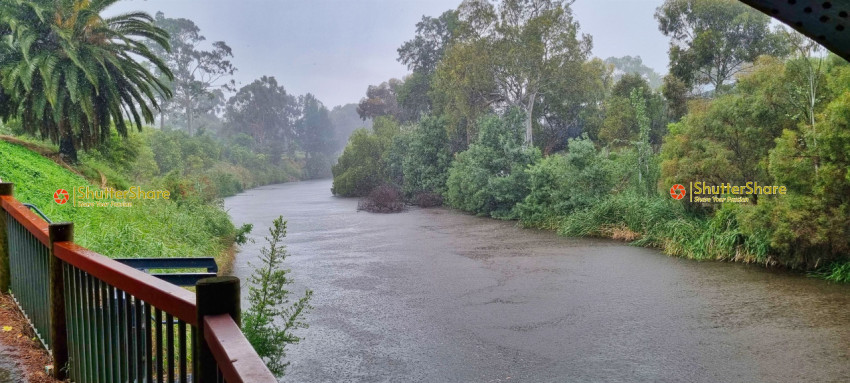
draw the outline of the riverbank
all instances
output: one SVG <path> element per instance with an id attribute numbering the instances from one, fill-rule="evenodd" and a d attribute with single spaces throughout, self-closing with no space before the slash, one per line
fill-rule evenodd
<path id="1" fill-rule="evenodd" d="M 54 222 L 69 221 L 75 223 L 75 240 L 83 246 L 107 256 L 117 258 L 214 256 L 227 251 L 238 233 L 223 210 L 214 204 L 187 201 L 179 202 L 172 199 L 134 200 L 131 207 L 115 207 L 111 206 L 90 208 L 74 206 L 75 190 L 80 187 L 100 188 L 79 174 L 75 173 L 40 154 L 18 145 L 0 141 L 0 179 L 15 183 L 15 197 L 22 202 L 34 204 Z M 67 190 L 67 200 L 60 205 L 53 196 L 60 190 Z M 122 202 L 110 197 L 102 202 Z"/>

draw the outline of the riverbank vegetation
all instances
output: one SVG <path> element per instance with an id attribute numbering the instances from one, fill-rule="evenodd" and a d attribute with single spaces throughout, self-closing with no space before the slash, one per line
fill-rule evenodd
<path id="1" fill-rule="evenodd" d="M 61 206 L 54 201 L 53 193 L 62 188 L 72 194 L 74 188 L 87 186 L 93 189 L 99 189 L 100 185 L 89 182 L 84 176 L 60 165 L 41 155 L 18 145 L 0 141 L 0 179 L 15 183 L 15 197 L 20 201 L 34 204 L 54 222 L 70 221 L 75 223 L 75 240 L 82 245 L 107 256 L 120 258 L 157 257 L 217 256 L 225 251 L 236 238 L 238 231 L 229 220 L 227 214 L 215 205 L 202 203 L 198 201 L 162 200 L 133 200 L 133 207 L 98 207 L 84 208 L 71 206 L 72 200 Z"/>
<path id="2" fill-rule="evenodd" d="M 749 262 L 807 270 L 834 281 L 850 282 L 850 80 L 850 64 L 794 31 L 771 25 L 769 17 L 732 0 L 668 0 L 655 11 L 660 31 L 670 38 L 670 73 L 661 77 L 632 57 L 601 59 L 590 57 L 592 37 L 582 34 L 567 1 L 538 1 L 533 10 L 525 3 L 507 0 L 496 2 L 468 2 L 437 17 L 423 17 L 413 38 L 398 49 L 399 59 L 413 72 L 405 78 L 370 87 L 357 109 L 361 116 L 375 119 L 374 129 L 356 131 L 333 170 L 335 195 L 363 197 L 378 187 L 393 187 L 411 202 L 428 195 L 437 196 L 449 206 L 483 216 L 518 220 L 523 226 L 551 229 L 563 235 L 612 237 L 662 249 L 667 254 L 695 259 Z M 699 203 L 671 198 L 670 187 L 699 181 L 715 185 L 755 183 L 786 186 L 787 195 L 748 195 L 748 202 Z"/>

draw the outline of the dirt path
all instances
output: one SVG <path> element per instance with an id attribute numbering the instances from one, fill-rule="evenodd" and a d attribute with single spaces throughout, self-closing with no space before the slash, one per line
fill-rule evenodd
<path id="1" fill-rule="evenodd" d="M 20 382 L 39 383 L 49 383 L 60 382 L 46 374 L 45 367 L 50 364 L 48 352 L 43 348 L 23 315 L 18 309 L 11 297 L 6 294 L 0 294 L 0 383 L 16 383 Z"/>

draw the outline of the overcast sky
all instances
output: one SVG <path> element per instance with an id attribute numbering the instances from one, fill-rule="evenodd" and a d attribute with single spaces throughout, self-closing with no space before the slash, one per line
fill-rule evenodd
<path id="1" fill-rule="evenodd" d="M 377 84 L 393 77 L 400 78 L 407 73 L 407 68 L 396 61 L 398 46 L 414 36 L 416 22 L 424 15 L 437 16 L 446 10 L 456 8 L 461 0 L 160 0 L 124 0 L 111 8 L 110 13 L 141 10 L 151 13 L 162 11 L 168 17 L 184 17 L 194 21 L 209 41 L 225 40 L 234 52 L 233 62 L 238 69 L 236 80 L 240 87 L 263 75 L 273 76 L 292 94 L 313 93 L 329 107 L 357 101 L 363 96 L 368 85 Z M 593 54 L 603 59 L 611 56 L 640 55 L 646 64 L 662 74 L 666 72 L 668 40 L 659 32 L 652 14 L 663 0 L 579 0 L 572 6 L 583 32 L 593 36 Z"/>

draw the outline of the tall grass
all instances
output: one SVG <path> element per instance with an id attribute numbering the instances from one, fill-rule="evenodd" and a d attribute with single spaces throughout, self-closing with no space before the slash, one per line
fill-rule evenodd
<path id="1" fill-rule="evenodd" d="M 579 211 L 564 218 L 558 230 L 559 234 L 567 236 L 586 236 L 609 237 L 632 240 L 633 245 L 661 248 L 668 255 L 700 260 L 728 260 L 732 261 L 769 263 L 769 240 L 759 235 L 744 235 L 738 225 L 738 215 L 740 207 L 734 204 L 725 205 L 710 218 L 687 212 L 680 202 L 658 196 L 650 197 L 631 192 L 625 192 L 613 195 L 586 209 Z"/>

